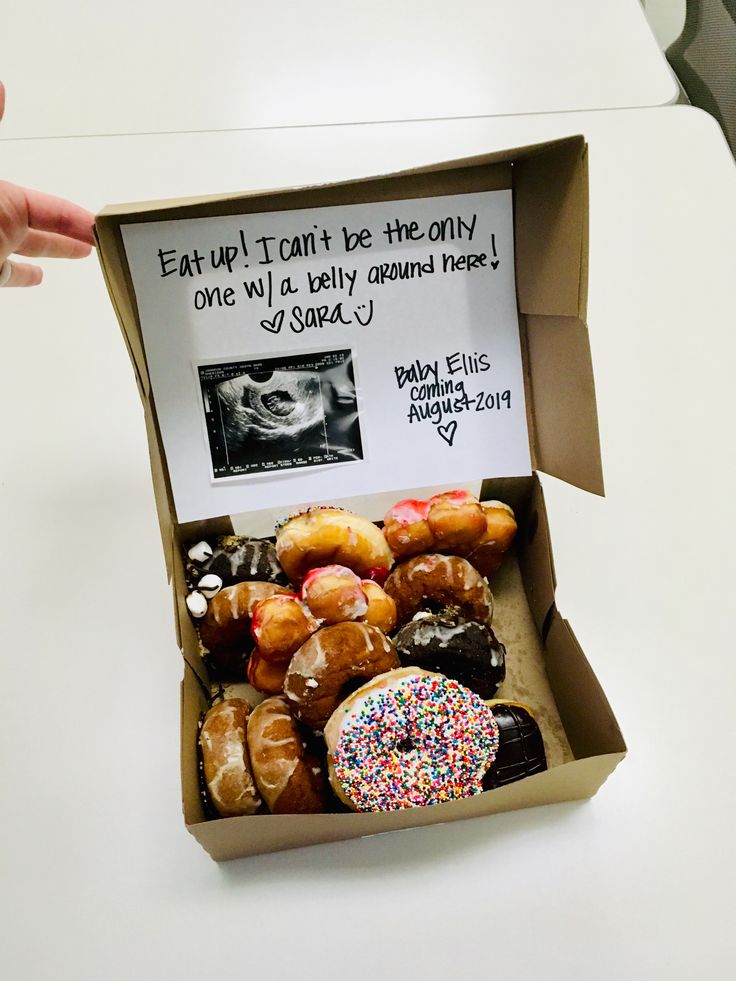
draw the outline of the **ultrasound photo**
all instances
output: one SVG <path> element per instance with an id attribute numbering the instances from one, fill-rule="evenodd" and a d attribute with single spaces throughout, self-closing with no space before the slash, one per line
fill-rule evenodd
<path id="1" fill-rule="evenodd" d="M 218 479 L 359 460 L 363 458 L 352 355 L 350 349 L 282 357 L 272 357 L 198 367 L 213 474 Z"/>

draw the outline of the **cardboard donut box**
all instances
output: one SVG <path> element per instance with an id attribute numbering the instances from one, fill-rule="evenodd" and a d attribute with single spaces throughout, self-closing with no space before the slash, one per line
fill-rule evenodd
<path id="1" fill-rule="evenodd" d="M 214 859 L 221 860 L 447 822 L 594 795 L 624 756 L 626 748 L 613 712 L 571 628 L 555 605 L 555 576 L 550 531 L 538 469 L 591 493 L 604 493 L 592 369 L 586 322 L 587 252 L 587 145 L 581 136 L 441 163 L 391 175 L 315 187 L 109 207 L 96 218 L 98 251 L 110 296 L 121 325 L 143 403 L 161 537 L 173 592 L 176 635 L 183 659 L 181 691 L 181 771 L 183 814 L 187 828 Z M 331 813 L 315 815 L 259 815 L 207 820 L 200 792 L 197 750 L 198 726 L 211 686 L 194 625 L 187 611 L 183 545 L 233 531 L 233 521 L 227 514 L 184 524 L 178 523 L 145 352 L 136 298 L 121 231 L 124 224 L 334 206 L 464 193 L 512 188 L 516 286 L 531 458 L 534 472 L 528 476 L 484 479 L 480 498 L 504 500 L 514 508 L 519 525 L 516 542 L 492 588 L 498 606 L 494 627 L 507 648 L 510 670 L 518 657 L 523 668 L 497 696 L 533 703 L 547 744 L 548 728 L 557 730 L 547 771 L 463 800 L 387 813 Z M 241 516 L 236 530 L 264 534 L 262 518 Z M 385 496 L 380 495 L 362 512 L 375 521 L 385 512 Z M 453 487 L 453 473 L 448 473 L 442 487 Z"/>

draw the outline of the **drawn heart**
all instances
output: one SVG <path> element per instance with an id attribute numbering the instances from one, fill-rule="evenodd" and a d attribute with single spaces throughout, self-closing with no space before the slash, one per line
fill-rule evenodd
<path id="1" fill-rule="evenodd" d="M 447 442 L 449 446 L 452 446 L 458 423 L 454 420 L 445 426 L 438 426 L 437 429 L 438 434 Z"/>
<path id="2" fill-rule="evenodd" d="M 285 315 L 284 310 L 279 310 L 274 317 L 272 321 L 265 319 L 261 320 L 260 323 L 261 327 L 272 333 L 277 334 L 281 331 Z"/>
<path id="3" fill-rule="evenodd" d="M 491 266 L 494 270 L 498 268 L 500 260 L 494 260 L 496 261 L 491 261 L 490 264 Z"/>

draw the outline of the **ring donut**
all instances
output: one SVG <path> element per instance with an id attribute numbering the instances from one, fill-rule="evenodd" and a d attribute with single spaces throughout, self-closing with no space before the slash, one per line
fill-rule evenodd
<path id="1" fill-rule="evenodd" d="M 276 527 L 276 552 L 282 568 L 293 583 L 300 584 L 310 569 L 335 564 L 346 566 L 362 578 L 375 579 L 380 582 L 384 580 L 393 563 L 392 553 L 380 529 L 367 519 L 335 507 L 318 507 L 290 517 Z"/>
<path id="2" fill-rule="evenodd" d="M 417 612 L 424 611 L 432 613 L 440 612 L 449 607 L 456 608 L 463 619 L 470 620 L 490 626 L 493 613 L 493 597 L 487 582 L 469 562 L 461 557 L 430 554 L 415 557 L 398 566 L 389 577 L 385 584 L 385 591 L 396 602 L 398 626 L 402 626 L 410 621 Z"/>
<path id="3" fill-rule="evenodd" d="M 326 773 L 323 760 L 310 750 L 291 711 L 288 700 L 283 696 L 275 696 L 262 701 L 253 711 L 248 721 L 247 738 L 250 759 L 256 784 L 269 810 L 274 814 L 319 813 L 326 809 Z"/>
<path id="4" fill-rule="evenodd" d="M 246 743 L 246 729 L 251 709 L 250 704 L 243 698 L 224 699 L 210 708 L 204 717 L 199 736 L 199 745 L 203 767 L 203 776 L 209 800 L 220 817 L 229 817 L 247 815 L 255 813 L 261 802 L 252 774 Z"/>
<path id="5" fill-rule="evenodd" d="M 295 653 L 289 665 L 284 684 L 284 691 L 296 716 L 314 731 L 322 731 L 331 714 L 344 696 L 346 688 L 357 679 L 363 681 L 398 667 L 400 662 L 395 648 L 380 630 L 368 624 L 350 621 L 321 628 Z"/>
<path id="6" fill-rule="evenodd" d="M 389 811 L 444 802 L 479 794 L 483 789 L 483 778 L 494 762 L 499 744 L 499 728 L 493 713 L 480 697 L 455 681 L 435 673 L 409 667 L 378 676 L 357 690 L 338 706 L 325 727 L 330 782 L 338 797 L 355 811 Z"/>

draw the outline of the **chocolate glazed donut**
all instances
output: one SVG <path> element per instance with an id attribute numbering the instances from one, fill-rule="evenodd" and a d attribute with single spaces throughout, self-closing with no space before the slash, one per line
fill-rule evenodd
<path id="1" fill-rule="evenodd" d="M 379 629 L 368 624 L 349 621 L 322 628 L 312 635 L 293 657 L 290 663 L 284 684 L 284 691 L 296 716 L 315 731 L 322 731 L 332 713 L 342 699 L 352 690 L 375 676 L 399 667 L 399 658 L 393 645 Z"/>
<path id="2" fill-rule="evenodd" d="M 487 582 L 468 561 L 460 557 L 437 554 L 417 556 L 400 565 L 391 573 L 384 586 L 385 592 L 394 599 L 397 609 L 397 624 L 402 626 L 410 621 L 417 612 L 438 613 L 449 607 L 455 607 L 463 619 L 470 620 L 490 626 L 493 612 L 493 598 Z"/>
<path id="3" fill-rule="evenodd" d="M 505 646 L 498 641 L 491 627 L 472 621 L 467 621 L 449 612 L 436 615 L 420 615 L 398 631 L 393 640 L 403 666 L 415 666 L 440 673 L 457 681 L 484 699 L 492 698 L 505 677 Z"/>

